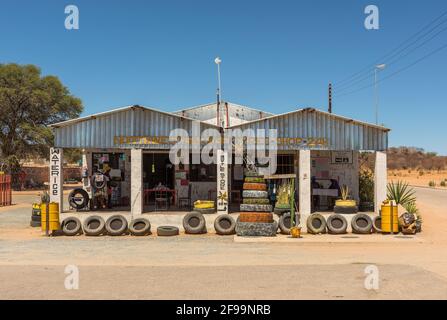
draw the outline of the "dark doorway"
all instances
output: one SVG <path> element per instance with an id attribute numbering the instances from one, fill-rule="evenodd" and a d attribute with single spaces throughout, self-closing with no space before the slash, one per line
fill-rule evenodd
<path id="1" fill-rule="evenodd" d="M 170 162 L 168 153 L 152 153 L 150 154 L 143 154 L 143 181 L 144 189 L 151 189 L 155 188 L 160 185 L 167 187 L 169 189 L 175 189 L 174 176 L 175 168 L 173 164 Z"/>

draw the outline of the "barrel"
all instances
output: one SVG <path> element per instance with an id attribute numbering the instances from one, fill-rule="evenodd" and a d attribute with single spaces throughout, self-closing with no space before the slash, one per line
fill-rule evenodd
<path id="1" fill-rule="evenodd" d="M 33 203 L 32 208 L 32 216 L 40 216 L 41 214 L 41 205 L 37 203 Z"/>
<path id="2" fill-rule="evenodd" d="M 397 233 L 399 232 L 398 219 L 398 206 L 393 202 L 395 201 L 384 201 L 381 206 L 381 228 L 383 233 Z M 391 225 L 393 225 L 393 228 L 391 228 Z"/>
<path id="3" fill-rule="evenodd" d="M 41 206 L 41 225 L 42 231 L 46 231 L 47 225 L 47 207 L 48 209 L 49 216 L 48 223 L 48 230 L 51 231 L 59 230 L 60 228 L 59 215 L 59 204 L 54 202 L 52 202 L 48 204 L 42 203 Z"/>

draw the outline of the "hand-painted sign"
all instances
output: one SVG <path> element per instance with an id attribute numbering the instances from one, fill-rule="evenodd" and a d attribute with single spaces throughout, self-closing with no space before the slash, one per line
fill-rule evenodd
<path id="1" fill-rule="evenodd" d="M 223 212 L 228 213 L 228 153 L 222 150 L 217 150 L 217 212 Z"/>
<path id="2" fill-rule="evenodd" d="M 63 168 L 62 170 L 63 149 L 57 148 L 50 148 L 50 176 L 49 187 L 50 201 L 59 203 L 59 210 L 62 211 L 63 202 Z"/>

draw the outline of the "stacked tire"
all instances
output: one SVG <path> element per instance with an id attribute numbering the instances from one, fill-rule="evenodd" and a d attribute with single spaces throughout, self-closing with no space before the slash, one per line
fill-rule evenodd
<path id="1" fill-rule="evenodd" d="M 40 204 L 34 203 L 36 204 L 33 204 L 31 217 L 30 224 L 31 227 L 41 227 L 41 213 Z"/>
<path id="2" fill-rule="evenodd" d="M 272 208 L 268 199 L 267 186 L 263 177 L 253 172 L 247 172 L 245 178 L 243 186 L 243 201 L 239 208 L 241 212 L 236 223 L 235 231 L 238 236 L 266 236 L 268 237 L 275 236 L 277 231 L 278 225 L 273 219 Z"/>

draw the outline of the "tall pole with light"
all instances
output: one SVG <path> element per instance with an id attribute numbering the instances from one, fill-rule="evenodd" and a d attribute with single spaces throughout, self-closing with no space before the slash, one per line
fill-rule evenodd
<path id="1" fill-rule="evenodd" d="M 378 71 L 384 70 L 386 66 L 386 64 L 378 64 L 380 65 L 376 65 L 374 69 L 374 78 L 375 98 L 375 122 L 377 126 L 379 121 L 378 119 L 379 117 L 379 104 L 378 85 L 378 75 L 377 77 Z"/>
<path id="2" fill-rule="evenodd" d="M 220 69 L 221 59 L 218 57 L 216 57 L 214 61 L 217 66 L 218 87 L 217 90 L 217 119 L 216 124 L 219 125 L 220 125 L 220 112 L 221 94 L 221 88 Z"/>

